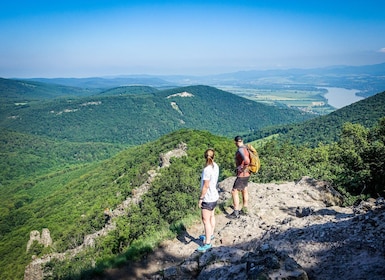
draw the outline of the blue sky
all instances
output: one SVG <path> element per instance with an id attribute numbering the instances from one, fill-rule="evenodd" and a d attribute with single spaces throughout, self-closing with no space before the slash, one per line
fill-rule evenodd
<path id="1" fill-rule="evenodd" d="M 141 74 L 154 74 L 159 75 L 180 74 L 203 75 L 249 70 L 311 68 L 335 65 L 365 65 L 385 62 L 385 0 L 349 1 L 323 0 L 309 0 L 211 1 L 177 1 L 95 0 L 91 1 L 15 0 L 3 2 L 0 11 L 0 77 L 6 78 L 57 77 L 84 77 Z"/>

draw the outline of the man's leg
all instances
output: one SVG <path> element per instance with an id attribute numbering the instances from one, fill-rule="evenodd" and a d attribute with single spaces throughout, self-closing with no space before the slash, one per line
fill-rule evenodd
<path id="1" fill-rule="evenodd" d="M 244 205 L 242 206 L 247 208 L 248 206 L 249 195 L 248 194 L 248 189 L 246 186 L 242 191 L 243 204 Z"/>
<path id="2" fill-rule="evenodd" d="M 237 189 L 232 189 L 232 195 L 234 211 L 226 217 L 232 219 L 239 218 L 239 194 Z"/>
<path id="3" fill-rule="evenodd" d="M 238 190 L 236 189 L 232 189 L 232 195 L 234 210 L 239 210 L 239 199 Z"/>

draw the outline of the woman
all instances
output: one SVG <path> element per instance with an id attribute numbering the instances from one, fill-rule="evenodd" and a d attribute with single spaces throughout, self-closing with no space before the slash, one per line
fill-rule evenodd
<path id="1" fill-rule="evenodd" d="M 212 247 L 211 241 L 214 237 L 215 219 L 214 212 L 219 196 L 216 186 L 218 181 L 219 173 L 219 169 L 218 165 L 214 161 L 215 153 L 213 149 L 207 149 L 204 154 L 206 161 L 206 165 L 202 172 L 201 185 L 201 193 L 198 206 L 201 208 L 202 221 L 204 225 L 205 234 L 200 236 L 200 239 L 203 240 L 203 246 L 198 247 L 197 251 L 204 252 Z"/>

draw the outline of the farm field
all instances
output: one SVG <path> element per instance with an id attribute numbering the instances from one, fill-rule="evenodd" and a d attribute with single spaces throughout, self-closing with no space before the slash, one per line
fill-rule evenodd
<path id="1" fill-rule="evenodd" d="M 326 98 L 324 96 L 327 92 L 325 89 L 317 88 L 296 89 L 291 87 L 274 88 L 270 89 L 264 88 L 253 88 L 229 86 L 221 86 L 220 89 L 227 91 L 245 98 L 269 105 L 289 107 L 321 115 L 325 115 L 334 111 L 335 111 L 335 108 L 329 105 Z"/>

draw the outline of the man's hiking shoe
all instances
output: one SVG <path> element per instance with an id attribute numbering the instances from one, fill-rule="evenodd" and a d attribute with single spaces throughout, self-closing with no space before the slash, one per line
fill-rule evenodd
<path id="1" fill-rule="evenodd" d="M 240 212 L 241 215 L 248 215 L 249 213 L 247 208 L 245 207 L 243 208 L 242 209 Z"/>
<path id="2" fill-rule="evenodd" d="M 233 213 L 229 215 L 227 215 L 227 218 L 232 219 L 237 219 L 241 216 L 239 216 L 239 212 L 235 210 L 234 212 L 233 210 Z"/>
<path id="3" fill-rule="evenodd" d="M 204 245 L 197 248 L 197 251 L 200 252 L 205 252 L 210 249 L 212 248 L 212 244 L 204 244 Z"/>
<path id="4" fill-rule="evenodd" d="M 204 235 L 200 235 L 199 238 L 201 241 L 205 242 L 206 236 Z M 211 237 L 211 241 L 212 240 L 215 238 L 213 234 Z"/>

